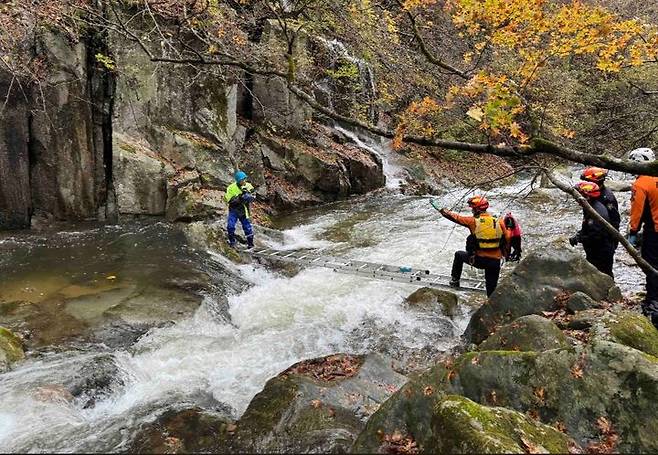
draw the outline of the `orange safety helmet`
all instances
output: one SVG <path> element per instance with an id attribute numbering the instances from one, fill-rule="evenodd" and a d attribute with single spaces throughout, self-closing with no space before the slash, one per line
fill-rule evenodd
<path id="1" fill-rule="evenodd" d="M 580 178 L 585 181 L 600 184 L 605 180 L 608 174 L 608 170 L 602 168 L 596 167 L 587 167 L 582 173 Z"/>
<path id="2" fill-rule="evenodd" d="M 467 202 L 469 206 L 473 209 L 484 212 L 488 209 L 489 203 L 485 196 L 476 195 L 470 198 L 469 198 Z"/>
<path id="3" fill-rule="evenodd" d="M 574 187 L 580 194 L 588 198 L 594 199 L 599 198 L 601 194 L 600 188 L 597 183 L 591 182 L 579 182 Z"/>

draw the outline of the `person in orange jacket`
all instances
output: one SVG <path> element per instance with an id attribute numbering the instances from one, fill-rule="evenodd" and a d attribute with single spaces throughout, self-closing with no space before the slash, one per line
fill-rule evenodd
<path id="1" fill-rule="evenodd" d="M 451 275 L 450 286 L 459 287 L 464 262 L 477 268 L 484 269 L 486 285 L 487 296 L 491 296 L 497 286 L 501 265 L 501 259 L 508 249 L 507 244 L 511 235 L 511 231 L 507 229 L 502 218 L 497 218 L 487 212 L 490 203 L 485 197 L 477 195 L 468 199 L 468 204 L 472 211 L 472 216 L 463 216 L 443 208 L 440 211 L 441 215 L 449 220 L 468 228 L 471 234 L 467 240 L 467 251 L 459 251 L 455 252 Z M 468 248 L 470 243 L 473 248 Z"/>
<path id="2" fill-rule="evenodd" d="M 643 228 L 641 252 L 642 257 L 655 268 L 658 268 L 658 177 L 639 175 L 632 186 L 630 220 L 628 240 L 634 246 L 638 246 L 638 232 Z M 646 274 L 646 296 L 642 306 L 643 312 L 658 329 L 658 277 L 652 274 Z M 655 153 L 650 148 L 638 148 L 629 153 L 629 160 L 641 162 L 655 162 Z"/>

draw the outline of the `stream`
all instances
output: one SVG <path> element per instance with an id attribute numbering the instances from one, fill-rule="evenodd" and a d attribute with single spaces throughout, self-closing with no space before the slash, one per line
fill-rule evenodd
<path id="1" fill-rule="evenodd" d="M 403 304 L 415 286 L 337 274 L 325 269 L 305 269 L 290 278 L 257 263 L 235 266 L 215 252 L 190 247 L 179 228 L 153 220 L 106 227 L 80 225 L 63 231 L 46 233 L 9 233 L 0 238 L 0 325 L 37 334 L 26 360 L 0 376 L 0 452 L 102 452 L 127 450 L 140 424 L 156 419 L 165 409 L 199 406 L 237 419 L 266 381 L 297 361 L 338 352 L 382 352 L 406 369 L 420 369 L 438 354 L 456 345 L 478 300 L 464 294 L 455 316 L 417 311 Z M 440 217 L 423 196 L 406 196 L 396 191 L 401 172 L 383 151 L 390 187 L 373 194 L 298 212 L 275 221 L 284 234 L 284 242 L 267 239 L 269 246 L 285 249 L 309 248 L 322 249 L 328 254 L 373 262 L 423 267 L 437 273 L 449 273 L 454 251 L 463 248 L 467 232 Z M 487 191 L 494 213 L 513 212 L 524 226 L 524 249 L 540 248 L 560 237 L 569 237 L 580 225 L 581 211 L 557 189 L 531 190 L 529 177 L 520 176 L 513 184 Z M 616 278 L 625 293 L 642 289 L 643 276 L 625 253 L 618 250 L 615 267 Z M 438 197 L 444 206 L 465 212 L 465 198 L 477 190 L 468 188 L 455 188 Z M 628 194 L 619 194 L 623 218 L 628 209 Z M 124 304 L 127 295 L 140 297 L 130 305 Z M 503 273 L 510 273 L 514 264 L 506 264 Z M 187 302 L 193 293 L 201 303 Z"/>

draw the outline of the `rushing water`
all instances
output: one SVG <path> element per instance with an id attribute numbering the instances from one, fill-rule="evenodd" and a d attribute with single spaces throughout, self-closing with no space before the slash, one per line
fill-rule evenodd
<path id="1" fill-rule="evenodd" d="M 256 264 L 233 267 L 252 286 L 241 292 L 222 287 L 215 293 L 206 293 L 204 302 L 194 314 L 175 323 L 152 329 L 133 345 L 111 347 L 107 343 L 83 341 L 34 350 L 13 371 L 0 375 L 0 451 L 125 451 L 139 424 L 154 419 L 168 407 L 197 405 L 238 417 L 268 379 L 301 359 L 337 352 L 383 352 L 409 365 L 423 361 L 457 343 L 472 309 L 464 304 L 455 319 L 407 308 L 403 302 L 415 287 L 332 273 L 325 269 L 305 269 L 290 279 Z M 434 272 L 448 272 L 454 250 L 462 248 L 467 233 L 439 216 L 424 197 L 411 197 L 389 192 L 363 197 L 297 213 L 279 221 L 285 233 L 285 242 L 272 245 L 282 248 L 320 248 L 329 253 L 369 261 L 430 268 Z M 103 277 L 120 269 L 123 274 L 135 273 L 143 280 L 166 279 L 190 269 L 202 269 L 219 280 L 226 280 L 226 274 L 217 275 L 226 262 L 215 254 L 191 251 L 172 229 L 160 225 L 128 225 L 98 236 L 87 232 L 63 234 L 48 238 L 27 234 L 5 238 L 1 247 L 13 252 L 0 261 L 5 284 L 32 267 L 40 268 L 41 276 L 57 276 L 56 266 L 73 281 L 95 274 Z M 527 249 L 544 245 L 558 237 L 570 235 L 580 223 L 580 210 L 557 190 L 530 191 L 528 179 L 520 179 L 516 184 L 488 192 L 494 212 L 514 211 L 523 224 Z M 626 289 L 637 288 L 642 279 L 637 269 L 627 266 L 627 258 L 620 253 L 615 270 Z M 43 388 L 81 383 L 89 390 L 72 400 L 56 394 L 43 400 Z M 439 198 L 444 206 L 464 211 L 464 198 L 476 190 L 458 187 Z M 222 292 L 230 292 L 227 308 L 221 299 Z M 112 249 L 117 242 L 126 244 L 121 250 Z M 628 205 L 627 197 L 622 196 L 622 208 Z"/>

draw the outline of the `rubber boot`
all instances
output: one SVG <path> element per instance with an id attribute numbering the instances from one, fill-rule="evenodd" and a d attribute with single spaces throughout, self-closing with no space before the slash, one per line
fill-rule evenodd
<path id="1" fill-rule="evenodd" d="M 233 234 L 229 233 L 228 236 L 228 243 L 231 248 L 235 248 L 236 246 L 236 238 L 234 232 Z"/>
<path id="2" fill-rule="evenodd" d="M 247 237 L 247 249 L 253 249 L 254 247 L 254 236 L 252 235 Z"/>
<path id="3" fill-rule="evenodd" d="M 460 280 L 452 278 L 449 283 L 449 287 L 450 286 L 454 288 L 459 288 L 460 286 Z"/>

